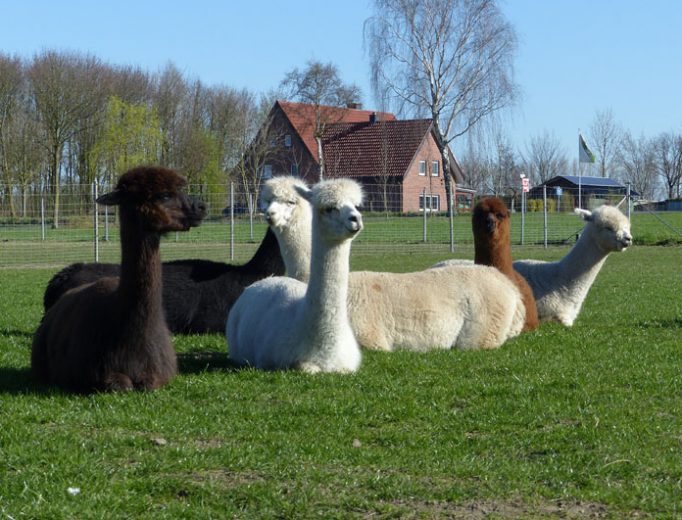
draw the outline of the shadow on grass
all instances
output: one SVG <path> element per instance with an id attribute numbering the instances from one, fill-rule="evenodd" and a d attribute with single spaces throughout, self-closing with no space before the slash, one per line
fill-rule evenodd
<path id="1" fill-rule="evenodd" d="M 646 328 L 675 329 L 682 328 L 682 318 L 668 318 L 664 319 L 657 319 L 642 321 L 640 321 L 637 325 L 642 328 Z"/>
<path id="2" fill-rule="evenodd" d="M 0 331 L 0 335 L 5 336 L 16 336 L 28 338 L 33 338 L 34 334 L 34 331 L 29 332 L 24 330 L 14 329 L 4 329 Z"/>
<path id="3" fill-rule="evenodd" d="M 18 368 L 0 367 L 0 395 L 5 394 L 11 395 L 32 394 L 45 394 L 47 389 L 43 386 L 35 382 L 29 368 Z"/>
<path id="4" fill-rule="evenodd" d="M 226 352 L 194 352 L 192 353 L 181 353 L 177 355 L 178 367 L 179 372 L 183 374 L 196 374 L 213 371 L 235 371 L 243 369 L 242 366 L 230 360 Z"/>

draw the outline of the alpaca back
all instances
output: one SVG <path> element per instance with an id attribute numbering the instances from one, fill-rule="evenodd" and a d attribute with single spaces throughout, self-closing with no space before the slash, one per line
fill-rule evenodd
<path id="1" fill-rule="evenodd" d="M 471 265 L 467 266 L 455 266 L 408 273 L 353 272 L 350 277 L 348 307 L 352 327 L 360 344 L 368 349 L 385 350 L 405 349 L 423 351 L 456 347 L 462 349 L 495 348 L 520 332 L 525 318 L 525 310 L 517 287 L 495 268 Z"/>
<path id="2" fill-rule="evenodd" d="M 256 281 L 271 276 L 279 276 L 284 274 L 284 264 L 275 235 L 269 228 L 257 251 L 248 263 L 243 265 L 235 265 L 198 259 L 179 260 L 164 262 L 162 266 L 163 302 L 166 322 L 172 333 L 224 333 L 225 319 L 232 306 L 244 289 Z M 115 264 L 87 263 L 79 263 L 68 266 L 58 273 L 49 281 L 44 296 L 45 312 L 67 291 L 76 287 L 93 282 L 104 276 L 120 276 L 120 266 Z"/>

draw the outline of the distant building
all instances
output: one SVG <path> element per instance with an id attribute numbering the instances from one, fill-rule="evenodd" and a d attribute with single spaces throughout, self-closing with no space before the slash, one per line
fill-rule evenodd
<path id="1" fill-rule="evenodd" d="M 263 178 L 279 175 L 297 175 L 312 185 L 319 180 L 319 167 L 315 126 L 316 117 L 323 118 L 322 148 L 327 178 L 345 177 L 354 179 L 362 184 L 365 192 L 365 207 L 370 211 L 416 212 L 423 211 L 446 211 L 447 205 L 441 158 L 434 139 L 432 123 L 429 119 L 398 121 L 393 114 L 351 108 L 319 107 L 319 113 L 314 105 L 278 100 L 270 111 L 271 144 L 277 147 L 277 152 L 270 155 L 263 169 Z M 456 181 L 456 206 L 458 211 L 469 211 L 472 205 L 475 191 L 459 187 L 465 181 L 459 164 L 451 152 L 450 157 L 450 173 Z"/>
<path id="2" fill-rule="evenodd" d="M 573 206 L 578 207 L 580 197 L 583 207 L 587 208 L 599 205 L 601 200 L 608 199 L 618 196 L 625 196 L 627 192 L 627 186 L 616 180 L 609 178 L 586 176 L 559 175 L 550 179 L 547 181 L 530 189 L 528 194 L 529 198 L 542 198 L 543 194 L 543 186 L 547 186 L 547 197 L 553 197 L 559 194 L 566 198 L 568 193 L 573 200 Z M 631 189 L 631 195 L 635 196 L 639 194 Z"/>

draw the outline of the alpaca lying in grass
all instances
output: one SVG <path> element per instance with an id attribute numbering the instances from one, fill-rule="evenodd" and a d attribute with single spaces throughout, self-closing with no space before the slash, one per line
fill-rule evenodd
<path id="1" fill-rule="evenodd" d="M 310 203 L 313 209 L 312 232 L 312 257 L 310 263 L 310 278 L 308 284 L 286 277 L 269 278 L 256 283 L 246 289 L 234 305 L 227 321 L 226 333 L 230 358 L 238 363 L 263 369 L 296 369 L 308 372 L 352 372 L 358 370 L 361 360 L 360 350 L 349 324 L 346 312 L 350 247 L 352 240 L 362 228 L 362 219 L 357 207 L 361 202 L 362 194 L 360 186 L 349 179 L 322 181 L 310 190 L 299 185 L 295 186 L 298 193 Z"/>
<path id="2" fill-rule="evenodd" d="M 525 317 L 525 311 L 518 289 L 510 280 L 496 269 L 482 266 L 471 266 L 407 273 L 351 272 L 349 281 L 348 310 L 352 328 L 359 343 L 366 348 L 389 351 L 399 349 L 423 351 L 456 347 L 466 349 L 498 347 L 509 338 L 520 333 Z M 309 207 L 295 202 L 300 180 L 288 177 L 277 177 L 265 183 L 263 204 L 266 215 L 281 244 L 287 272 L 294 273 L 303 281 L 307 281 L 311 255 L 311 226 L 312 216 Z M 288 211 L 293 206 L 297 206 L 297 211 Z"/>
<path id="3" fill-rule="evenodd" d="M 258 249 L 250 261 L 242 265 L 236 265 L 197 259 L 176 260 L 162 263 L 163 303 L 167 325 L 172 333 L 224 333 L 225 319 L 232 306 L 244 289 L 256 281 L 271 276 L 284 275 L 284 265 L 276 238 L 272 231 L 268 229 Z M 46 312 L 68 290 L 97 280 L 106 276 L 119 276 L 121 267 L 116 264 L 88 263 L 75 263 L 58 272 L 49 282 L 44 295 L 44 307 Z"/>
<path id="4" fill-rule="evenodd" d="M 568 254 L 558 261 L 550 262 L 528 259 L 515 261 L 512 266 L 527 280 L 533 291 L 540 322 L 555 321 L 567 326 L 572 326 L 591 287 L 610 253 L 624 251 L 632 244 L 630 222 L 625 215 L 613 206 L 603 205 L 591 211 L 576 208 L 575 212 L 585 220 L 585 225 L 578 240 Z M 440 262 L 433 267 L 460 265 L 471 261 L 457 259 Z"/>
<path id="5" fill-rule="evenodd" d="M 556 262 L 543 262 L 535 260 L 519 260 L 513 264 L 515 269 L 527 279 L 533 290 L 536 300 L 540 321 L 556 321 L 566 326 L 572 326 L 580 311 L 587 294 L 610 252 L 626 250 L 632 243 L 629 220 L 621 211 L 612 206 L 603 205 L 591 211 L 580 209 L 575 210 L 586 222 L 577 242 L 565 257 Z"/>
<path id="6" fill-rule="evenodd" d="M 122 262 L 120 278 L 107 277 L 72 290 L 63 295 L 45 315 L 34 336 L 31 360 L 33 374 L 39 382 L 78 392 L 142 389 L 155 389 L 167 383 L 176 373 L 176 357 L 163 315 L 159 246 L 161 233 L 173 231 L 184 231 L 199 224 L 205 213 L 205 206 L 181 193 L 186 181 L 173 171 L 164 168 L 140 167 L 123 174 L 113 191 L 98 198 L 98 204 L 118 205 L 120 213 Z"/>
<path id="7" fill-rule="evenodd" d="M 496 197 L 489 197 L 478 202 L 474 208 L 472 215 L 472 227 L 474 236 L 475 254 L 474 263 L 495 267 L 508 277 L 517 287 L 521 294 L 526 313 L 523 331 L 535 330 L 539 325 L 536 304 L 532 290 L 525 278 L 515 271 L 512 265 L 510 234 L 511 229 L 509 212 L 503 201 Z"/>

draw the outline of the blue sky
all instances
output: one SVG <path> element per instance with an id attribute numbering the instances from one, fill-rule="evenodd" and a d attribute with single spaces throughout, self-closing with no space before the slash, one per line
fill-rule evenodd
<path id="1" fill-rule="evenodd" d="M 170 60 L 191 78 L 198 78 L 208 85 L 226 85 L 263 92 L 276 87 L 286 72 L 313 59 L 336 64 L 344 81 L 355 83 L 363 90 L 365 108 L 373 107 L 369 84 L 369 66 L 362 39 L 363 22 L 371 15 L 371 3 L 366 0 L 349 0 L 341 2 L 301 0 L 291 1 L 195 0 L 191 2 L 171 0 L 90 0 L 0 0 L 3 23 L 0 32 L 0 52 L 29 58 L 44 48 L 88 52 L 112 64 L 133 64 L 156 73 Z M 653 136 L 663 131 L 682 131 L 681 75 L 682 51 L 682 2 L 669 0 L 510 0 L 501 2 L 502 9 L 516 29 L 520 40 L 516 63 L 516 77 L 524 97 L 507 117 L 508 133 L 522 152 L 530 138 L 548 131 L 559 140 L 570 160 L 577 156 L 577 131 L 588 132 L 597 111 L 611 109 L 616 120 L 635 135 Z"/>

